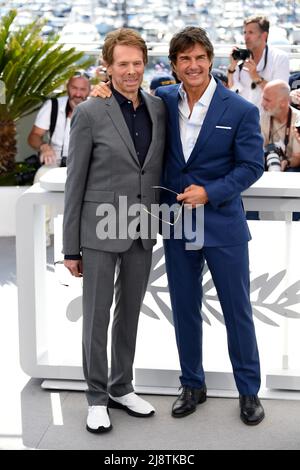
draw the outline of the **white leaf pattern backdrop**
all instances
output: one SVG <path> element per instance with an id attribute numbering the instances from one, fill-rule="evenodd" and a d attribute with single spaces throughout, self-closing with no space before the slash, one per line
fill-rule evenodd
<path id="1" fill-rule="evenodd" d="M 251 298 L 263 373 L 275 368 L 280 368 L 283 343 L 283 327 L 285 318 L 289 318 L 289 351 L 291 368 L 299 368 L 300 348 L 300 255 L 299 243 L 300 237 L 300 222 L 293 223 L 292 250 L 292 265 L 290 271 L 286 272 L 285 243 L 285 229 L 284 222 L 270 221 L 249 221 L 253 241 L 249 242 L 250 262 Z M 153 254 L 153 263 L 149 283 L 140 318 L 135 365 L 139 368 L 179 370 L 179 366 L 165 269 L 162 242 L 160 238 Z M 50 364 L 81 365 L 81 281 L 67 275 L 62 265 L 55 265 L 56 274 L 48 270 L 48 350 L 47 357 Z M 203 281 L 204 294 L 202 312 L 204 325 L 203 332 L 204 365 L 206 370 L 231 372 L 231 365 L 228 358 L 226 335 L 222 313 L 209 271 L 205 267 Z"/>

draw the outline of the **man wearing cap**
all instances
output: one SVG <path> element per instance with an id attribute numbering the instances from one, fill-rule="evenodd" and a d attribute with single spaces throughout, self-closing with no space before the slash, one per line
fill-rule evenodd
<path id="1" fill-rule="evenodd" d="M 150 93 L 155 96 L 155 92 L 158 87 L 170 85 L 175 84 L 176 82 L 173 76 L 164 74 L 165 75 L 157 75 L 153 77 L 150 83 Z"/>
<path id="2" fill-rule="evenodd" d="M 217 68 L 213 68 L 211 71 L 212 76 L 215 78 L 219 79 L 223 84 L 227 89 L 228 87 L 228 79 L 224 72 L 223 71 Z"/>

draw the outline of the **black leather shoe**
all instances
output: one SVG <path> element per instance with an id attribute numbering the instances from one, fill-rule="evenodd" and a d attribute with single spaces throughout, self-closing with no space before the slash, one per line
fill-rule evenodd
<path id="1" fill-rule="evenodd" d="M 173 405 L 172 410 L 172 416 L 177 418 L 186 416 L 192 413 L 196 410 L 196 405 L 206 401 L 206 393 L 207 391 L 205 383 L 202 388 L 192 388 L 185 386 L 182 387 L 182 391 L 180 395 L 176 400 Z"/>
<path id="2" fill-rule="evenodd" d="M 264 419 L 265 415 L 264 410 L 257 395 L 240 395 L 239 399 L 240 403 L 240 417 L 243 422 L 248 425 L 256 425 L 260 423 Z"/>

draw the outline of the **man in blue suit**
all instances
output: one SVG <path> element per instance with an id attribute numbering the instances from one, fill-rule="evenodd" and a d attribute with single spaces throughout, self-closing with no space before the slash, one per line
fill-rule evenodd
<path id="1" fill-rule="evenodd" d="M 250 236 L 240 194 L 255 182 L 263 174 L 263 143 L 260 131 L 258 109 L 253 105 L 226 88 L 210 74 L 213 58 L 213 47 L 205 31 L 196 27 L 188 27 L 171 38 L 169 57 L 174 71 L 182 83 L 159 88 L 155 94 L 162 98 L 168 111 L 168 136 L 166 160 L 162 185 L 178 193 L 178 200 L 195 208 L 198 204 L 204 204 L 204 243 L 203 248 L 191 251 L 186 249 L 186 240 L 173 237 L 164 240 L 166 263 L 176 337 L 182 373 L 181 378 L 182 392 L 173 405 L 172 412 L 173 417 L 184 417 L 195 411 L 197 404 L 206 401 L 206 390 L 204 372 L 202 364 L 202 320 L 201 315 L 202 293 L 202 270 L 206 259 L 216 288 L 223 313 L 227 332 L 229 353 L 237 388 L 240 395 L 241 420 L 248 425 L 258 424 L 264 417 L 264 411 L 257 395 L 260 385 L 260 366 L 249 292 L 249 272 L 248 243 Z"/>

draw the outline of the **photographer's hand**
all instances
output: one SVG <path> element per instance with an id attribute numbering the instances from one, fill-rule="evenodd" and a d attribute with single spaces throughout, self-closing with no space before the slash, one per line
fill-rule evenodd
<path id="1" fill-rule="evenodd" d="M 53 165 L 56 161 L 56 155 L 53 148 L 49 144 L 45 143 L 43 143 L 40 147 L 40 162 L 43 163 L 47 166 L 49 166 Z"/>
<path id="2" fill-rule="evenodd" d="M 291 103 L 296 104 L 298 107 L 300 104 L 300 91 L 299 89 L 295 89 L 290 92 L 290 99 Z"/>
<path id="3" fill-rule="evenodd" d="M 288 168 L 289 164 L 288 160 L 286 159 L 282 160 L 280 163 L 281 171 L 283 172 Z"/>
<path id="4" fill-rule="evenodd" d="M 293 127 L 292 133 L 294 138 L 296 139 L 299 144 L 300 142 L 300 135 L 296 127 Z"/>
<path id="5" fill-rule="evenodd" d="M 289 167 L 296 168 L 300 167 L 300 152 L 293 152 L 293 153 L 289 160 Z"/>
<path id="6" fill-rule="evenodd" d="M 249 74 L 253 82 L 254 81 L 261 79 L 257 72 L 256 65 L 255 61 L 251 58 L 247 59 L 246 59 L 243 65 L 243 70 L 247 71 Z"/>
<path id="7" fill-rule="evenodd" d="M 238 62 L 238 60 L 235 60 L 232 55 L 232 54 L 236 49 L 237 51 L 237 47 L 234 47 L 231 52 L 230 57 L 229 55 L 230 62 L 227 71 L 228 86 L 230 89 L 233 85 L 233 75 L 236 69 Z"/>
<path id="8" fill-rule="evenodd" d="M 229 57 L 230 61 L 229 69 L 232 71 L 235 70 L 239 60 L 238 59 L 234 59 L 232 54 L 233 54 L 234 50 L 235 51 L 239 49 L 235 46 L 232 50 Z"/>

